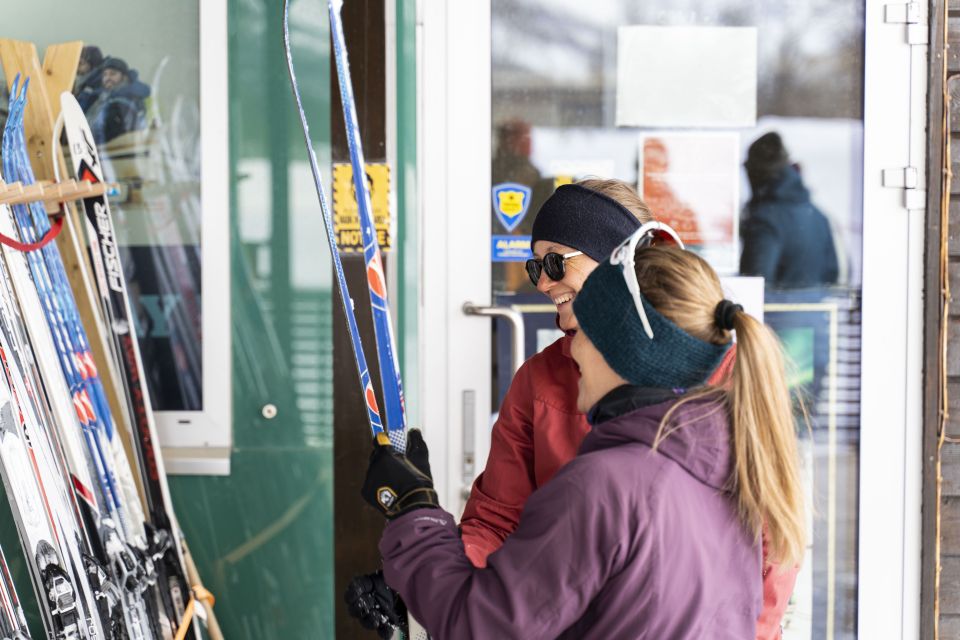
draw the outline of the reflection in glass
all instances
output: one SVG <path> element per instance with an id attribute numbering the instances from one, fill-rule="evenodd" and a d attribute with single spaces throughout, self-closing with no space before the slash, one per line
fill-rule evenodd
<path id="1" fill-rule="evenodd" d="M 35 43 L 41 59 L 47 45 L 78 40 L 84 42 L 72 91 L 84 109 L 103 162 L 106 180 L 120 186 L 111 203 L 153 406 L 159 411 L 198 411 L 203 409 L 202 367 L 201 212 L 199 96 L 199 33 L 197 0 L 177 0 L 144 12 L 143 7 L 99 1 L 71 7 L 49 0 L 17 5 L 6 36 Z M 6 95 L 0 108 L 0 121 L 6 117 Z M 56 22 L 37 18 L 57 14 Z"/>
<path id="2" fill-rule="evenodd" d="M 656 215 L 680 224 L 718 271 L 736 276 L 744 248 L 748 259 L 759 249 L 750 233 L 748 203 L 755 194 L 743 166 L 751 142 L 776 130 L 789 157 L 782 167 L 791 179 L 777 191 L 784 198 L 801 201 L 808 219 L 797 229 L 822 251 L 811 258 L 802 250 L 780 265 L 780 272 L 804 269 L 803 261 L 819 262 L 817 276 L 796 279 L 766 278 L 766 319 L 782 339 L 795 365 L 792 384 L 810 411 L 812 432 L 801 431 L 812 507 L 812 545 L 785 618 L 785 638 L 856 638 L 857 592 L 857 512 L 859 449 L 860 304 L 862 220 L 862 98 L 864 10 L 862 1 L 769 2 L 738 0 L 656 0 L 644 3 L 602 0 L 586 4 L 569 0 L 494 0 L 492 7 L 493 186 L 511 181 L 532 189 L 531 207 L 517 228 L 509 232 L 494 213 L 490 221 L 493 235 L 527 235 L 538 206 L 557 184 L 592 175 L 627 180 L 642 192 Z M 615 126 L 618 64 L 670 64 L 669 60 L 618 60 L 618 27 L 636 25 L 683 27 L 755 27 L 757 40 L 757 121 L 754 127 L 669 130 Z M 537 294 L 522 271 L 522 262 L 491 262 L 496 305 L 524 305 L 528 331 L 541 346 L 554 338 L 549 301 Z M 688 99 L 709 105 L 711 97 L 694 85 L 687 87 Z M 495 374 L 501 394 L 509 378 L 509 357 Z M 727 156 L 715 152 L 724 136 L 733 143 Z M 499 354 L 508 338 L 497 336 Z"/>

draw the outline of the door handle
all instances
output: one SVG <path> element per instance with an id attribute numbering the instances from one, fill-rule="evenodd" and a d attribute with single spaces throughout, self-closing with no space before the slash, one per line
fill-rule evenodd
<path id="1" fill-rule="evenodd" d="M 475 475 L 476 458 L 475 451 L 475 427 L 476 405 L 476 391 L 472 389 L 462 391 L 462 405 L 461 409 L 463 449 L 462 468 L 461 466 L 462 478 L 461 496 L 464 502 L 469 499 Z"/>
<path id="2" fill-rule="evenodd" d="M 512 325 L 513 335 L 513 373 L 515 374 L 524 361 L 525 349 L 525 333 L 523 319 L 521 313 L 509 307 L 483 306 L 476 305 L 470 302 L 465 302 L 462 307 L 463 312 L 467 315 L 494 317 L 500 317 L 505 319 Z"/>

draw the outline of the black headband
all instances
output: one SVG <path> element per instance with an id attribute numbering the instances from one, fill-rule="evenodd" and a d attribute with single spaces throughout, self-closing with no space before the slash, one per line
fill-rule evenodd
<path id="1" fill-rule="evenodd" d="M 615 248 L 641 225 L 641 221 L 622 205 L 606 195 L 577 184 L 561 185 L 541 207 L 535 219 L 532 231 L 531 247 L 540 239 L 568 246 L 582 252 L 598 262 L 606 260 Z"/>

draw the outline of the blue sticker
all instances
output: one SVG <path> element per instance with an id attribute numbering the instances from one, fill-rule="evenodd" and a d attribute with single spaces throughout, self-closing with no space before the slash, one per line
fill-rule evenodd
<path id="1" fill-rule="evenodd" d="M 522 220 L 529 209 L 532 191 L 529 187 L 515 183 L 502 183 L 494 186 L 492 190 L 493 208 L 499 220 L 508 233 L 513 231 Z"/>
<path id="2" fill-rule="evenodd" d="M 523 262 L 533 257 L 531 249 L 531 236 L 514 236 L 494 235 L 491 239 L 491 258 L 493 262 Z"/>

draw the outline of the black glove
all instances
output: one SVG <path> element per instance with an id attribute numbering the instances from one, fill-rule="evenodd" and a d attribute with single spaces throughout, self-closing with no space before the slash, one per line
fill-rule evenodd
<path id="1" fill-rule="evenodd" d="M 406 608 L 399 596 L 386 585 L 381 570 L 374 573 L 356 577 L 350 582 L 344 595 L 349 614 L 360 622 L 365 628 L 375 630 L 381 638 L 385 640 L 392 637 L 395 629 L 399 628 L 405 636 L 408 635 Z"/>
<path id="2" fill-rule="evenodd" d="M 408 460 L 416 466 L 419 471 L 432 479 L 432 475 L 429 462 L 429 452 L 426 444 L 419 429 L 409 429 L 407 432 L 407 442 L 405 454 Z"/>
<path id="3" fill-rule="evenodd" d="M 439 504 L 429 471 L 428 451 L 418 430 L 410 429 L 408 433 L 408 448 L 413 447 L 413 460 L 395 451 L 384 433 L 378 434 L 373 443 L 373 449 L 361 494 L 366 501 L 383 513 L 390 520 L 417 508 L 438 508 Z"/>

